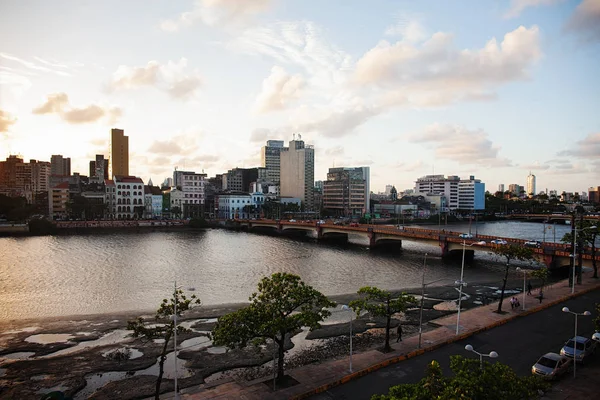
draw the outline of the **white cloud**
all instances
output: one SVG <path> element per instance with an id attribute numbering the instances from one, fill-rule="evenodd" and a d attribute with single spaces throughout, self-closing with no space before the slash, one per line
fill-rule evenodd
<path id="1" fill-rule="evenodd" d="M 37 64 L 7 53 L 0 52 L 0 58 L 11 61 L 15 62 L 29 69 L 44 72 L 49 72 L 58 75 L 66 77 L 72 76 L 73 75 L 63 70 L 59 70 L 49 67 L 51 66 L 42 66 Z"/>
<path id="2" fill-rule="evenodd" d="M 600 42 L 600 0 L 583 0 L 576 8 L 574 12 L 565 24 L 565 30 L 578 34 L 584 41 L 591 42 Z"/>
<path id="3" fill-rule="evenodd" d="M 511 5 L 509 9 L 505 14 L 505 18 L 513 18 L 517 17 L 526 9 L 532 7 L 544 6 L 556 4 L 565 0 L 512 0 Z"/>
<path id="4" fill-rule="evenodd" d="M 11 114 L 4 110 L 0 109 L 0 133 L 8 132 L 10 126 L 16 123 L 17 119 L 11 115 Z"/>
<path id="5" fill-rule="evenodd" d="M 292 132 L 290 127 L 284 128 L 277 128 L 273 129 L 265 128 L 257 128 L 252 131 L 250 135 L 250 143 L 263 143 L 271 139 L 275 140 L 279 138 Z"/>
<path id="6" fill-rule="evenodd" d="M 488 134 L 482 130 L 469 130 L 463 126 L 455 125 L 432 124 L 423 131 L 411 136 L 409 140 L 413 143 L 422 143 L 435 149 L 435 156 L 441 159 L 446 159 L 454 161 L 460 164 L 471 165 L 478 165 L 484 167 L 500 167 L 511 166 L 510 160 L 498 157 L 500 147 L 494 144 L 488 138 Z"/>
<path id="7" fill-rule="evenodd" d="M 357 62 L 353 80 L 358 86 L 368 87 L 374 85 L 383 90 L 383 102 L 391 106 L 396 102 L 401 105 L 412 104 L 419 106 L 435 106 L 448 104 L 461 100 L 472 100 L 483 94 L 486 100 L 495 95 L 491 90 L 500 84 L 529 78 L 528 70 L 541 56 L 539 41 L 539 29 L 535 26 L 528 29 L 522 26 L 506 34 L 499 46 L 495 37 L 488 41 L 483 48 L 473 50 L 469 49 L 459 50 L 453 47 L 453 35 L 438 32 L 420 45 L 400 41 L 393 44 L 383 41 L 369 51 Z"/>
<path id="8" fill-rule="evenodd" d="M 105 107 L 97 104 L 93 104 L 83 107 L 74 107 L 70 105 L 68 95 L 62 92 L 48 95 L 45 103 L 33 109 L 32 113 L 38 115 L 53 114 L 57 114 L 66 122 L 72 124 L 82 124 L 95 122 L 105 117 L 107 124 L 114 124 L 122 114 L 122 110 L 117 107 Z"/>
<path id="9" fill-rule="evenodd" d="M 139 67 L 132 67 L 123 65 L 119 66 L 113 74 L 112 78 L 108 86 L 110 90 L 117 90 L 134 89 L 146 86 L 151 86 L 168 93 L 171 97 L 179 99 L 186 99 L 192 96 L 201 85 L 202 83 L 199 73 L 197 71 L 187 72 L 187 58 L 182 58 L 177 62 L 170 61 L 162 66 L 156 61 L 149 61 L 145 66 Z"/>
<path id="10" fill-rule="evenodd" d="M 416 43 L 422 41 L 427 37 L 427 33 L 424 27 L 419 20 L 415 16 L 405 15 L 399 15 L 395 24 L 388 27 L 385 32 L 386 36 L 398 37 L 402 40 L 411 43 Z"/>
<path id="11" fill-rule="evenodd" d="M 172 32 L 176 32 L 183 28 L 191 26 L 197 22 L 201 22 L 209 26 L 219 26 L 238 25 L 246 22 L 254 16 L 269 9 L 272 2 L 271 0 L 196 0 L 192 10 L 183 12 L 176 19 L 168 19 L 161 22 L 160 27 L 163 31 Z"/>
<path id="12" fill-rule="evenodd" d="M 589 159 L 600 159 L 600 132 L 592 134 L 586 136 L 583 140 L 576 142 L 574 149 L 562 151 L 557 154 L 559 156 L 572 156 L 584 158 Z"/>
<path id="13" fill-rule="evenodd" d="M 255 109 L 257 113 L 267 113 L 272 111 L 276 111 L 284 109 L 292 102 L 300 96 L 302 90 L 305 85 L 305 81 L 300 74 L 290 75 L 282 68 L 278 66 L 273 66 L 271 73 L 263 82 L 262 89 L 255 102 Z"/>

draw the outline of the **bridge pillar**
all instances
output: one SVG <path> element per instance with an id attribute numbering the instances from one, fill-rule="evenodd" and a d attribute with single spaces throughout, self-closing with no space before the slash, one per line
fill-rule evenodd
<path id="1" fill-rule="evenodd" d="M 556 267 L 556 259 L 554 255 L 555 254 L 545 254 L 543 258 L 544 258 L 544 263 L 548 269 L 551 269 Z"/>
<path id="2" fill-rule="evenodd" d="M 376 245 L 376 235 L 374 232 L 370 232 L 368 233 L 369 241 L 369 248 L 374 248 Z"/>
<path id="3" fill-rule="evenodd" d="M 442 255 L 442 257 L 447 257 L 449 254 L 448 246 L 448 242 L 445 238 L 442 240 L 440 240 L 440 244 Z"/>
<path id="4" fill-rule="evenodd" d="M 323 238 L 323 229 L 319 224 L 316 229 L 317 231 L 317 239 L 319 239 L 319 240 Z"/>

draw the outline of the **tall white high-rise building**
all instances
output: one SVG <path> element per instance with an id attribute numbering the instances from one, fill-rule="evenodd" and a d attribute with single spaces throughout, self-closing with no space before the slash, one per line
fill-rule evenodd
<path id="1" fill-rule="evenodd" d="M 427 175 L 417 179 L 415 187 L 415 193 L 421 193 L 444 194 L 447 200 L 447 207 L 450 209 L 459 209 L 459 192 L 458 188 L 460 180 L 459 176 L 450 176 L 446 177 L 443 175 Z"/>
<path id="2" fill-rule="evenodd" d="M 265 167 L 267 176 L 266 178 L 268 181 L 278 185 L 280 181 L 280 155 L 281 151 L 284 147 L 284 141 L 280 140 L 268 140 L 266 146 L 263 146 L 261 150 L 261 155 L 262 167 Z"/>
<path id="3" fill-rule="evenodd" d="M 536 176 L 534 175 L 530 172 L 528 176 L 527 177 L 527 191 L 526 193 L 528 196 L 532 196 L 536 194 Z"/>
<path id="4" fill-rule="evenodd" d="M 503 184 L 499 184 L 498 189 L 499 192 L 504 193 L 505 189 L 505 185 Z"/>
<path id="5" fill-rule="evenodd" d="M 314 211 L 314 147 L 310 145 L 306 145 L 301 139 L 300 134 L 298 140 L 295 139 L 289 142 L 289 148 L 282 147 L 280 153 L 280 193 L 281 197 L 292 197 L 299 198 L 303 203 L 306 211 Z"/>

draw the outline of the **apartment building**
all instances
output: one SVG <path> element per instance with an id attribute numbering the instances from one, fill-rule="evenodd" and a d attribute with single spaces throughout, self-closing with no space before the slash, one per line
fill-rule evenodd
<path id="1" fill-rule="evenodd" d="M 299 140 L 295 139 L 289 142 L 289 147 L 282 149 L 280 155 L 280 193 L 281 197 L 293 197 L 300 198 L 304 206 L 305 211 L 314 211 L 314 166 L 315 162 L 314 155 L 314 146 L 306 145 L 299 134 Z"/>
<path id="2" fill-rule="evenodd" d="M 338 168 L 330 168 L 327 176 L 327 180 L 323 182 L 323 187 L 322 200 L 323 208 L 340 216 L 360 216 L 370 211 L 370 167 L 358 167 L 352 168 L 340 167 Z"/>

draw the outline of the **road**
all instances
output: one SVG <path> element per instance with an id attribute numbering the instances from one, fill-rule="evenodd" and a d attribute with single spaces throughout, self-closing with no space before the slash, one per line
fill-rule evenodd
<path id="1" fill-rule="evenodd" d="M 564 342 L 574 334 L 574 315 L 560 311 L 565 306 L 576 312 L 591 311 L 592 317 L 578 317 L 578 334 L 589 337 L 593 332 L 594 305 L 600 302 L 600 289 L 547 309 L 513 321 L 501 326 L 411 359 L 387 367 L 348 383 L 311 397 L 312 400 L 347 399 L 370 399 L 373 394 L 386 394 L 390 386 L 405 383 L 416 383 L 423 377 L 426 366 L 433 360 L 439 361 L 445 373 L 449 373 L 449 357 L 456 354 L 468 357 L 477 357 L 463 348 L 470 343 L 476 351 L 486 354 L 494 350 L 499 354 L 498 361 L 510 366 L 520 375 L 527 375 L 531 373 L 531 367 L 540 355 L 550 351 L 558 353 Z M 600 359 L 600 351 L 595 357 Z M 596 365 L 598 359 L 591 361 Z"/>

